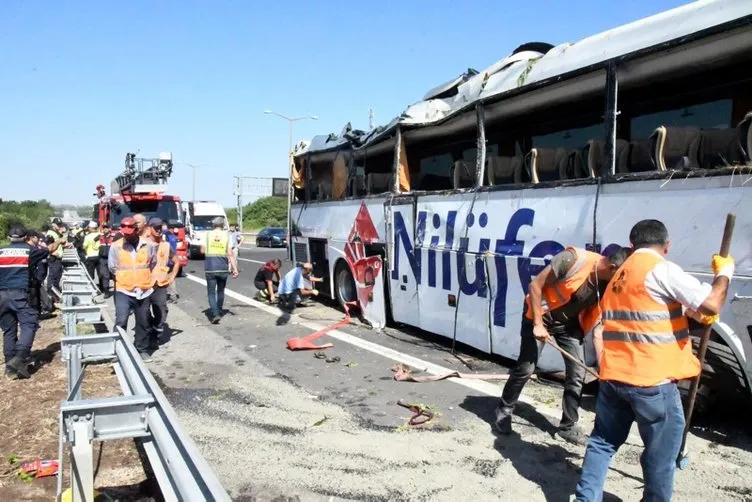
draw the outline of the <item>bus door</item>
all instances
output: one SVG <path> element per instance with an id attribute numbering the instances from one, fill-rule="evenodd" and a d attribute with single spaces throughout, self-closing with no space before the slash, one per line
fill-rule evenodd
<path id="1" fill-rule="evenodd" d="M 384 205 L 386 227 L 387 255 L 389 266 L 385 274 L 389 283 L 389 288 L 392 316 L 395 321 L 415 326 L 420 326 L 419 300 L 419 288 L 422 277 L 422 233 L 416 236 L 416 220 L 417 216 L 415 200 L 412 196 L 387 200 Z"/>

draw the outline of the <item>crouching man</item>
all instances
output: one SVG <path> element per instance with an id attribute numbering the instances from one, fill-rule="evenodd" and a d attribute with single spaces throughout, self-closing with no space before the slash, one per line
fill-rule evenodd
<path id="1" fill-rule="evenodd" d="M 514 408 L 525 385 L 534 372 L 543 344 L 552 335 L 559 347 L 579 361 L 584 362 L 583 331 L 580 321 L 580 314 L 596 305 L 617 268 L 626 260 L 628 253 L 626 249 L 620 249 L 609 257 L 577 248 L 569 247 L 554 257 L 551 261 L 530 283 L 521 324 L 521 344 L 519 358 L 504 388 L 496 414 L 496 430 L 503 435 L 512 433 L 511 419 Z M 588 439 L 577 426 L 578 414 L 585 374 L 585 369 L 564 358 L 566 375 L 562 405 L 563 413 L 556 435 L 561 438 L 574 444 L 585 445 Z"/>
<path id="2" fill-rule="evenodd" d="M 279 303 L 281 308 L 291 311 L 302 302 L 304 297 L 317 296 L 319 291 L 313 287 L 313 283 L 322 280 L 311 276 L 313 268 L 311 263 L 297 264 L 297 266 L 284 275 L 279 287 Z"/>

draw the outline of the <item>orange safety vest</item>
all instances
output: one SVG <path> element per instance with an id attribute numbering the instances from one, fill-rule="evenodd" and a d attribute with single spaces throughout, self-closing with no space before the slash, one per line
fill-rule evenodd
<path id="1" fill-rule="evenodd" d="M 169 275 L 170 277 L 169 271 L 170 245 L 167 241 L 161 241 L 157 246 L 157 253 L 156 264 L 152 273 L 152 277 L 155 282 L 156 286 L 164 287 L 170 284 Z"/>
<path id="2" fill-rule="evenodd" d="M 600 378 L 641 387 L 651 387 L 667 380 L 680 380 L 695 377 L 700 373 L 699 360 L 693 355 L 687 320 L 683 314 L 681 304 L 676 301 L 666 304 L 660 303 L 651 297 L 644 285 L 647 276 L 664 258 L 649 252 L 638 252 L 627 259 L 609 284 L 601 303 L 603 314 L 603 350 L 600 369 Z"/>
<path id="3" fill-rule="evenodd" d="M 151 271 L 149 268 L 149 245 L 141 246 L 137 251 L 135 256 L 129 251 L 123 249 L 124 238 L 112 244 L 118 256 L 118 266 L 115 276 L 116 290 L 133 292 L 137 287 L 144 291 L 150 289 L 154 284 Z"/>
<path id="4" fill-rule="evenodd" d="M 552 285 L 544 285 L 542 289 L 542 305 L 544 313 L 550 311 L 560 308 L 568 303 L 573 295 L 588 279 L 594 269 L 603 256 L 599 254 L 581 249 L 567 246 L 566 250 L 573 251 L 575 255 L 576 261 L 567 273 L 564 279 Z M 525 300 L 527 304 L 526 317 L 531 320 L 533 319 L 529 292 Z"/>

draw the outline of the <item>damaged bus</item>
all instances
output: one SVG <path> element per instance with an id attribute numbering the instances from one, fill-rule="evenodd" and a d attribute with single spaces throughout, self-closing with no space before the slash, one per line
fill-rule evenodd
<path id="1" fill-rule="evenodd" d="M 630 227 L 643 218 L 657 218 L 668 226 L 672 243 L 669 258 L 703 281 L 711 280 L 710 258 L 718 249 L 726 213 L 736 213 L 737 221 L 731 252 L 738 264 L 725 307 L 713 331 L 702 388 L 706 396 L 719 388 L 749 395 L 752 388 L 752 161 L 752 3 L 747 0 L 709 0 L 695 2 L 569 44 L 526 43 L 483 71 L 469 71 L 433 89 L 388 124 L 370 131 L 353 130 L 349 125 L 339 134 L 322 135 L 296 146 L 291 154 L 290 189 L 291 251 L 295 260 L 313 262 L 316 275 L 326 278 L 320 290 L 341 302 L 358 301 L 364 317 L 377 329 L 394 320 L 487 352 L 515 360 L 519 353 L 521 312 L 528 284 L 552 256 L 569 244 L 607 253 L 617 245 L 627 247 Z M 551 346 L 543 348 L 539 366 L 542 371 L 562 371 L 563 359 Z M 592 348 L 587 363 L 595 364 Z"/>

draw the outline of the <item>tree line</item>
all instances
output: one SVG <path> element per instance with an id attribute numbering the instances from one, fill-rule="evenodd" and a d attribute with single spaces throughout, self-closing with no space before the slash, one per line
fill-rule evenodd
<path id="1" fill-rule="evenodd" d="M 20 224 L 29 229 L 40 231 L 47 226 L 55 215 L 55 209 L 52 204 L 45 200 L 34 201 L 28 200 L 19 202 L 15 201 L 8 201 L 0 199 L 0 242 L 5 243 L 8 239 L 8 231 L 12 225 Z"/>
<path id="2" fill-rule="evenodd" d="M 258 199 L 252 203 L 248 204 L 243 207 L 243 227 L 244 231 L 257 230 L 269 226 L 281 227 L 285 228 L 287 225 L 287 199 L 283 197 L 278 197 L 271 196 Z M 236 207 L 226 211 L 230 223 L 238 223 L 238 216 Z"/>

